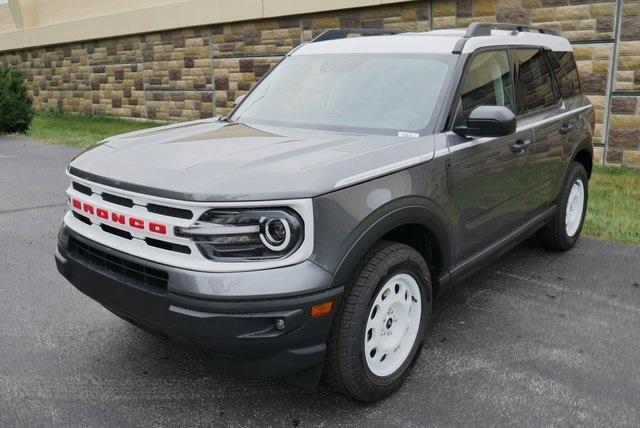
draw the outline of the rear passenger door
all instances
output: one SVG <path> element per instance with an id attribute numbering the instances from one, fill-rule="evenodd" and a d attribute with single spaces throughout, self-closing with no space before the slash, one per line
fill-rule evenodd
<path id="1" fill-rule="evenodd" d="M 561 89 L 554 76 L 551 65 L 560 66 L 552 61 L 551 52 L 534 48 L 518 48 L 513 50 L 516 62 L 519 114 L 519 126 L 529 126 L 533 131 L 534 139 L 530 170 L 531 192 L 529 202 L 529 209 L 534 212 L 545 208 L 553 202 L 560 188 L 564 172 L 564 160 L 570 153 L 572 141 L 576 130 L 576 118 L 566 114 L 571 107 L 560 98 Z"/>
<path id="2" fill-rule="evenodd" d="M 455 204 L 457 223 L 456 228 L 457 260 L 467 256 L 520 224 L 527 215 L 529 182 L 527 169 L 532 137 L 531 130 L 524 130 L 507 136 L 494 138 L 466 138 L 449 131 L 447 137 L 450 154 L 449 178 L 451 195 Z M 464 124 L 470 112 L 477 106 L 486 105 L 504 106 L 516 113 L 516 98 L 514 86 L 512 61 L 506 48 L 475 52 L 467 63 L 457 101 L 457 107 L 452 125 Z"/>

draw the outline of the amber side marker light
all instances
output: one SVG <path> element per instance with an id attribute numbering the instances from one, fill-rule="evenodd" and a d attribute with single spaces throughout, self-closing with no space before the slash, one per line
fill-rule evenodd
<path id="1" fill-rule="evenodd" d="M 311 309 L 311 313 L 312 317 L 317 317 L 325 315 L 331 312 L 334 303 L 333 301 L 330 301 L 319 304 L 313 305 Z"/>

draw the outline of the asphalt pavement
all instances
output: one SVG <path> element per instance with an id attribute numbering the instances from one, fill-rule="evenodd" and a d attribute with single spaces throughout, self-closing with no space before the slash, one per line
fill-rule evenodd
<path id="1" fill-rule="evenodd" d="M 86 426 L 177 425 L 272 426 L 395 425 L 408 426 L 565 425 L 640 426 L 640 247 L 583 238 L 570 253 L 551 253 L 528 241 L 438 301 L 427 343 L 403 389 L 386 400 L 369 406 L 356 403 L 323 387 L 313 393 L 276 381 L 262 381 L 235 375 L 215 367 L 204 355 L 156 338 L 124 322 L 73 288 L 56 271 L 53 256 L 57 232 L 65 211 L 66 165 L 79 151 L 13 137 L 0 137 L 0 426 Z"/>

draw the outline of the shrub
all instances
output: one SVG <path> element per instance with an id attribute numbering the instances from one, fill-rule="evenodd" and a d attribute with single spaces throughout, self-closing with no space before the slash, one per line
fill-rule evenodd
<path id="1" fill-rule="evenodd" d="M 20 71 L 0 67 L 0 133 L 11 133 L 18 132 L 23 133 L 27 131 L 33 118 L 32 101 L 27 94 L 27 90 L 23 75 Z"/>

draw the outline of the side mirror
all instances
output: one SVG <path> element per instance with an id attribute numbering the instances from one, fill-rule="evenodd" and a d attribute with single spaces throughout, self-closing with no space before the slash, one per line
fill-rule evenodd
<path id="1" fill-rule="evenodd" d="M 511 134 L 516 131 L 517 125 L 515 116 L 511 110 L 503 106 L 478 106 L 470 113 L 465 126 L 457 126 L 452 130 L 457 134 L 462 136 L 495 137 L 503 136 Z"/>
<path id="2" fill-rule="evenodd" d="M 235 104 L 236 106 L 245 98 L 246 94 L 245 94 L 238 96 L 235 100 Z"/>

